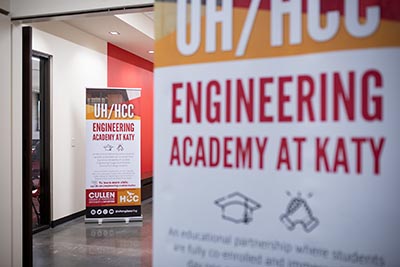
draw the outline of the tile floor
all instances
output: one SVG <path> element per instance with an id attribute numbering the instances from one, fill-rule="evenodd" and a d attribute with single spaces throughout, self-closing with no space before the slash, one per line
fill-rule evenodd
<path id="1" fill-rule="evenodd" d="M 84 217 L 80 217 L 74 220 L 45 231 L 33 235 L 33 266 L 54 266 L 58 267 L 67 266 L 88 267 L 93 266 L 97 267 L 106 266 L 119 267 L 117 266 L 152 267 L 152 201 L 145 201 L 142 206 L 143 223 L 103 223 L 102 225 L 94 224 L 84 224 Z"/>

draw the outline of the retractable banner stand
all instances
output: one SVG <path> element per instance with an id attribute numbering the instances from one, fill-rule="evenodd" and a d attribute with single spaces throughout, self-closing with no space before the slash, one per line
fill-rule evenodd
<path id="1" fill-rule="evenodd" d="M 265 266 L 290 267 L 400 267 L 400 207 L 399 179 L 400 137 L 400 1 L 314 0 L 250 0 L 179 1 L 156 1 L 155 105 L 154 236 L 154 266 L 223 267 Z"/>
<path id="2" fill-rule="evenodd" d="M 140 131 L 140 99 L 141 89 L 109 88 L 87 88 L 86 93 L 86 217 L 85 222 L 122 221 L 126 222 L 142 220 L 141 207 Z"/>

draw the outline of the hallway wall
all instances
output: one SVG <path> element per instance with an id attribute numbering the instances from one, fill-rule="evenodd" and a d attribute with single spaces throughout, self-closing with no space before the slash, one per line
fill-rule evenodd
<path id="1" fill-rule="evenodd" d="M 107 75 L 107 55 L 87 47 L 89 42 L 97 43 L 95 47 L 103 47 L 106 52 L 106 42 L 93 37 L 65 24 L 63 32 L 69 32 L 76 37 L 73 42 L 67 40 L 37 29 L 33 30 L 33 49 L 53 56 L 52 63 L 52 86 L 51 90 L 52 106 L 51 128 L 52 144 L 52 221 L 62 218 L 85 209 L 85 125 L 85 107 L 86 87 L 105 87 Z"/>
<path id="2" fill-rule="evenodd" d="M 153 63 L 150 62 L 131 53 L 111 44 L 108 44 L 108 86 L 113 87 L 123 87 L 142 88 L 140 101 L 141 115 L 141 165 L 142 179 L 152 177 L 153 167 L 153 96 L 154 92 L 153 79 Z"/>

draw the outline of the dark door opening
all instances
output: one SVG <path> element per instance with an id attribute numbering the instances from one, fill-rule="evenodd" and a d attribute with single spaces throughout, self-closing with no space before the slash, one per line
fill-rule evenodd
<path id="1" fill-rule="evenodd" d="M 50 225 L 50 164 L 50 137 L 49 133 L 50 121 L 50 100 L 49 96 L 50 68 L 50 56 L 39 52 L 33 51 L 32 62 L 32 221 L 33 233 L 48 228 Z"/>

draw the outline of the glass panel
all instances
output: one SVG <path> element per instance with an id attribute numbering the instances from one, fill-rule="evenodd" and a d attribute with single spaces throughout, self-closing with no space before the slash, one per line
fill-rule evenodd
<path id="1" fill-rule="evenodd" d="M 40 123 L 40 105 L 40 92 L 41 94 L 40 85 L 40 58 L 34 57 L 32 59 L 32 212 L 32 224 L 33 228 L 40 226 L 40 190 L 41 156 Z"/>

